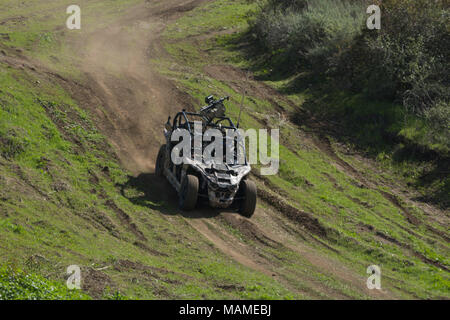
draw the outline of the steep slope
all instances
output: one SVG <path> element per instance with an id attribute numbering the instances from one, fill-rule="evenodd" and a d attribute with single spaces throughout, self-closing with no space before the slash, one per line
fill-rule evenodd
<path id="1" fill-rule="evenodd" d="M 83 268 L 83 288 L 94 297 L 104 297 L 116 290 L 137 298 L 423 298 L 449 297 L 448 214 L 430 206 L 412 201 L 412 191 L 377 168 L 375 163 L 347 152 L 336 143 L 308 128 L 299 128 L 289 121 L 289 114 L 301 105 L 301 98 L 284 96 L 267 84 L 252 80 L 245 84 L 249 93 L 243 118 L 244 127 L 280 127 L 282 138 L 280 175 L 262 178 L 255 169 L 254 178 L 260 189 L 260 203 L 254 218 L 248 220 L 232 213 L 222 213 L 205 207 L 187 214 L 176 209 L 176 195 L 167 184 L 152 175 L 154 159 L 162 140 L 162 124 L 180 108 L 197 109 L 205 95 L 231 95 L 230 114 L 237 115 L 239 95 L 244 84 L 246 63 L 235 44 L 246 25 L 245 14 L 254 7 L 244 1 L 193 1 L 173 0 L 153 3 L 141 1 L 120 1 L 110 9 L 107 1 L 98 1 L 96 7 L 82 1 L 84 28 L 79 32 L 64 31 L 59 22 L 64 15 L 64 3 L 42 2 L 19 8 L 12 1 L 4 3 L 11 9 L 0 16 L 2 35 L 0 63 L 2 72 L 1 163 L 1 260 L 54 279 L 61 279 L 68 264 L 80 264 Z M 373 263 L 382 266 L 382 291 L 371 291 L 366 288 L 366 268 Z"/>

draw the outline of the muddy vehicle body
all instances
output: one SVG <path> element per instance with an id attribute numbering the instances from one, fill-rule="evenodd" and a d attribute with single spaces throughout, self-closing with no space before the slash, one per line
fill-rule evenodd
<path id="1" fill-rule="evenodd" d="M 176 190 L 179 197 L 179 205 L 182 210 L 193 210 L 199 202 L 203 200 L 208 202 L 211 207 L 218 208 L 225 208 L 235 210 L 245 217 L 251 217 L 255 210 L 256 205 L 257 191 L 255 183 L 248 179 L 251 169 L 245 153 L 245 144 L 233 139 L 234 149 L 233 162 L 221 161 L 203 157 L 204 144 L 202 144 L 201 157 L 194 158 L 194 136 L 199 133 L 194 130 L 195 125 L 201 123 L 202 134 L 209 129 L 217 129 L 224 133 L 224 143 L 228 143 L 225 132 L 237 132 L 238 129 L 230 118 L 225 116 L 225 108 L 223 104 L 227 97 L 216 101 L 210 96 L 204 100 L 209 104 L 197 113 L 188 112 L 184 110 L 178 113 L 173 120 L 169 117 L 164 129 L 166 144 L 160 147 L 155 167 L 155 175 L 165 177 Z M 172 142 L 172 134 L 181 129 L 187 130 L 191 138 L 191 154 L 183 157 L 183 163 L 176 165 L 171 158 L 172 151 L 178 142 Z M 243 151 L 241 161 L 237 161 L 237 150 Z"/>

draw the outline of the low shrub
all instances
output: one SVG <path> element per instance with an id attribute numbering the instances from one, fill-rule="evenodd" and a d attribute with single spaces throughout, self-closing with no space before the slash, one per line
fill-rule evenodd
<path id="1" fill-rule="evenodd" d="M 71 299 L 80 300 L 90 299 L 91 298 L 78 290 L 69 290 L 64 284 L 48 280 L 38 275 L 25 273 L 25 272 L 8 266 L 0 267 L 0 300 L 67 300 Z"/>

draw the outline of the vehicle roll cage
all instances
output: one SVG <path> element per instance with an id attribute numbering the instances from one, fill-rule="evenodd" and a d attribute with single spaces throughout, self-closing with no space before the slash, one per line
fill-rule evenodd
<path id="1" fill-rule="evenodd" d="M 202 119 L 202 123 L 205 123 L 205 127 L 220 128 L 228 129 L 237 130 L 237 128 L 229 117 L 217 117 L 210 121 L 203 115 L 199 113 L 188 112 L 184 110 L 178 113 L 175 117 L 173 121 L 173 128 L 180 127 L 179 123 L 181 117 L 183 117 L 187 125 L 185 129 L 189 131 L 192 136 L 193 134 L 193 129 L 192 127 L 193 121 L 189 121 L 188 116 L 194 116 L 198 117 Z M 223 125 L 219 126 L 219 123 L 223 121 L 228 121 L 228 125 Z M 178 126 L 177 124 L 178 121 Z"/>
<path id="2" fill-rule="evenodd" d="M 203 120 L 202 123 L 206 123 L 205 128 L 208 127 L 220 129 L 225 129 L 238 130 L 238 129 L 233 122 L 229 117 L 216 117 L 210 121 L 203 115 L 199 113 L 188 112 L 184 110 L 178 113 L 174 118 L 172 127 L 173 129 L 182 127 L 188 130 L 191 136 L 194 136 L 193 125 L 193 121 L 189 121 L 188 116 L 193 116 L 201 118 Z M 241 146 L 244 153 L 245 164 L 247 165 L 246 146 L 242 142 L 238 144 Z M 218 124 L 223 121 L 228 121 L 228 125 L 220 125 Z M 180 125 L 180 120 L 182 118 L 186 121 L 184 125 Z M 168 121 L 170 123 L 170 116 Z"/>

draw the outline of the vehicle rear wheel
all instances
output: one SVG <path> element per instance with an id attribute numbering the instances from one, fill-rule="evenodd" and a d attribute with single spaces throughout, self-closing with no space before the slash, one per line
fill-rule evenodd
<path id="1" fill-rule="evenodd" d="M 165 159 L 166 145 L 162 145 L 158 153 L 155 166 L 155 175 L 158 177 L 162 177 L 164 173 L 164 163 Z"/>
<path id="2" fill-rule="evenodd" d="M 252 181 L 248 180 L 244 180 L 241 184 L 240 188 L 242 188 L 242 193 L 244 197 L 244 198 L 239 209 L 239 213 L 243 216 L 249 218 L 253 216 L 256 207 L 257 197 L 257 189 L 256 184 Z"/>
<path id="3" fill-rule="evenodd" d="M 198 178 L 193 175 L 186 175 L 186 176 L 181 185 L 179 196 L 179 205 L 182 210 L 188 211 L 194 209 L 197 203 L 198 196 L 199 182 Z"/>

